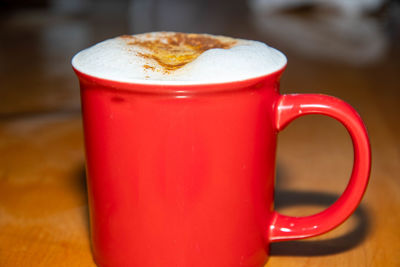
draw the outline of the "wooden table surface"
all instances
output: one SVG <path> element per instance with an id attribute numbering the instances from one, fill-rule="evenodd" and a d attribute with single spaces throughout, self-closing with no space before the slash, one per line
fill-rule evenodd
<path id="1" fill-rule="evenodd" d="M 348 27 L 335 28 L 312 10 L 302 10 L 269 17 L 253 13 L 243 1 L 222 2 L 218 4 L 211 1 L 195 2 L 172 1 L 170 6 L 166 1 L 157 1 L 155 7 L 148 9 L 139 2 L 98 3 L 84 2 L 80 5 L 58 5 L 53 3 L 33 8 L 9 5 L 0 12 L 0 237 L 0 266 L 94 266 L 90 249 L 87 200 L 86 196 L 84 156 L 78 84 L 69 64 L 73 54 L 98 41 L 121 34 L 155 30 L 167 30 L 216 33 L 264 41 L 287 53 L 289 63 L 281 84 L 281 93 L 321 93 L 333 95 L 346 101 L 356 108 L 365 122 L 371 139 L 373 161 L 370 184 L 361 205 L 350 219 L 338 228 L 323 236 L 302 241 L 277 243 L 272 245 L 270 258 L 266 266 L 400 266 L 400 63 L 399 21 L 389 6 L 376 16 L 335 20 L 345 22 Z M 297 120 L 279 135 L 277 167 L 276 209 L 288 215 L 306 215 L 322 210 L 334 202 L 346 186 L 352 167 L 352 146 L 348 134 L 338 122 L 322 116 L 309 116 Z M 183 11 L 187 16 L 173 16 Z M 323 18 L 334 16 L 326 13 Z"/>

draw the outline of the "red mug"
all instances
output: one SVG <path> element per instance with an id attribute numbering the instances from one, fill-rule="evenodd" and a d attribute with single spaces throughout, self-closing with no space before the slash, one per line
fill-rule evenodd
<path id="1" fill-rule="evenodd" d="M 237 266 L 260 267 L 267 263 L 270 242 L 299 239 L 323 234 L 337 226 L 350 216 L 360 202 L 368 183 L 370 168 L 370 147 L 366 129 L 356 111 L 346 103 L 334 97 L 314 94 L 279 95 L 279 82 L 283 69 L 261 77 L 240 81 L 215 84 L 188 85 L 148 84 L 117 82 L 90 76 L 75 70 L 80 80 L 85 143 L 92 247 L 95 261 L 99 266 L 180 267 L 233 267 Z M 303 217 L 293 217 L 282 215 L 274 211 L 274 181 L 277 135 L 292 120 L 305 114 L 322 114 L 335 118 L 346 127 L 352 139 L 354 148 L 354 165 L 349 184 L 343 194 L 332 206 L 315 215 Z"/>

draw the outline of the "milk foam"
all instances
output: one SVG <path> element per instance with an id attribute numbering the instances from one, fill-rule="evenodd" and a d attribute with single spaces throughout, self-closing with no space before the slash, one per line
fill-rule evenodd
<path id="1" fill-rule="evenodd" d="M 142 47 L 134 45 L 125 38 L 118 37 L 104 41 L 82 51 L 73 57 L 72 62 L 73 67 L 79 71 L 92 76 L 114 81 L 135 83 L 156 84 L 192 84 L 219 83 L 244 80 L 270 74 L 284 67 L 287 61 L 285 56 L 279 51 L 260 42 L 212 35 L 204 35 L 223 40 L 233 40 L 234 44 L 229 49 L 216 48 L 210 49 L 202 53 L 192 61 L 175 70 L 167 71 L 156 61 L 151 58 L 140 56 L 149 51 Z M 158 32 L 146 34 L 134 35 L 134 37 L 143 40 L 149 40 L 157 38 L 161 35 L 175 34 L 174 33 Z"/>

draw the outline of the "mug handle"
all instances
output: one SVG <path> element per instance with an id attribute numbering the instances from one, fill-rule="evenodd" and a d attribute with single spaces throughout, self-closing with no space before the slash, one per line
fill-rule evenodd
<path id="1" fill-rule="evenodd" d="M 361 119 L 357 113 L 350 105 L 339 99 L 330 96 L 315 94 L 291 94 L 289 95 L 280 95 L 277 100 L 275 107 L 275 127 L 277 131 L 281 131 L 293 120 L 301 116 L 308 114 L 320 114 L 329 116 L 341 122 L 346 128 L 351 136 L 354 152 L 354 163 L 350 180 L 344 192 L 335 203 L 323 211 L 314 215 L 302 217 L 296 217 L 286 216 L 274 211 L 271 218 L 268 236 L 270 242 L 274 242 L 300 239 L 314 236 L 322 234 L 331 230 L 339 225 L 351 215 L 359 204 L 368 184 L 371 160 L 369 139 L 364 125 Z"/>

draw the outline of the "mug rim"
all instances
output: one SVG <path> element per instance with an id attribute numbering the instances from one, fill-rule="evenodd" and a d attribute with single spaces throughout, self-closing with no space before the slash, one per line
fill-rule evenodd
<path id="1" fill-rule="evenodd" d="M 278 69 L 270 73 L 246 79 L 223 82 L 197 83 L 191 83 L 171 84 L 167 82 L 163 83 L 159 81 L 155 83 L 125 82 L 102 78 L 87 74 L 72 66 L 72 68 L 78 77 L 78 79 L 82 82 L 94 84 L 120 91 L 125 91 L 147 93 L 167 93 L 178 94 L 182 93 L 187 94 L 191 94 L 208 92 L 231 91 L 254 86 L 264 82 L 274 83 L 278 84 L 281 76 L 287 66 L 287 62 Z"/>

